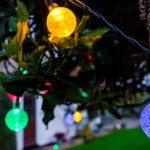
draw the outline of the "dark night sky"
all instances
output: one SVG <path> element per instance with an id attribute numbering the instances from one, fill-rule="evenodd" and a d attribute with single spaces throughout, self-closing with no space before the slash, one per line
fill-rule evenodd
<path id="1" fill-rule="evenodd" d="M 98 12 L 99 12 L 112 23 L 118 27 L 129 35 L 143 42 L 144 42 L 144 44 L 148 45 L 148 32 L 146 29 L 146 25 L 144 21 L 141 21 L 140 17 L 139 16 L 140 13 L 138 7 L 138 1 L 136 0 L 128 0 L 124 1 L 116 0 L 92 0 L 92 2 L 88 0 L 85 0 L 83 1 L 90 5 L 89 6 Z M 97 20 L 95 20 L 96 22 L 96 26 L 97 24 Z M 101 21 L 100 24 L 102 23 Z"/>

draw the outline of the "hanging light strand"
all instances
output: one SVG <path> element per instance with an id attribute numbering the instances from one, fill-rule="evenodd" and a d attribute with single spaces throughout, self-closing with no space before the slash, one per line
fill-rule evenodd
<path id="1" fill-rule="evenodd" d="M 44 3 L 48 10 L 49 12 L 49 6 L 52 6 L 52 8 L 54 3 L 53 0 L 44 0 Z"/>
<path id="2" fill-rule="evenodd" d="M 14 107 L 19 108 L 20 107 L 20 103 L 18 95 L 16 101 L 16 106 Z"/>
<path id="3" fill-rule="evenodd" d="M 145 47 L 138 42 L 138 41 L 122 32 L 121 30 L 114 25 L 107 21 L 104 16 L 97 12 L 93 10 L 87 5 L 79 0 L 69 0 L 69 1 L 78 7 L 84 10 L 87 10 L 88 11 L 103 22 L 111 29 L 115 32 L 119 34 L 134 45 L 138 47 L 147 53 L 150 54 L 150 49 Z"/>

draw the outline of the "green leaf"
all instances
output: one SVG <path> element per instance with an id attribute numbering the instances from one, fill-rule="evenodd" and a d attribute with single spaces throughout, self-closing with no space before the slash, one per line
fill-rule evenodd
<path id="1" fill-rule="evenodd" d="M 108 93 L 101 96 L 102 99 L 110 99 L 111 100 L 115 97 L 116 97 L 120 96 L 120 92 L 115 92 L 117 93 L 111 92 Z"/>
<path id="2" fill-rule="evenodd" d="M 12 42 L 8 44 L 3 43 L 2 45 L 5 50 L 4 52 L 0 52 L 0 56 L 5 56 L 5 55 L 9 57 L 9 56 L 16 55 L 19 48 L 18 44 L 13 42 Z"/>
<path id="3" fill-rule="evenodd" d="M 8 25 L 10 30 L 13 31 L 17 31 L 17 18 L 13 16 L 11 16 L 10 18 L 9 16 Z"/>
<path id="4" fill-rule="evenodd" d="M 92 46 L 95 41 L 95 40 L 100 39 L 101 39 L 102 35 L 108 32 L 110 30 L 107 28 L 102 28 L 94 30 L 93 30 L 88 33 L 85 35 L 80 37 L 79 40 L 82 44 L 90 48 L 92 48 Z M 84 34 L 84 31 L 83 32 Z"/>
<path id="5" fill-rule="evenodd" d="M 81 20 L 76 29 L 75 32 L 79 33 L 84 29 L 86 24 L 89 19 L 89 16 L 87 15 L 83 15 Z"/>
<path id="6" fill-rule="evenodd" d="M 52 106 L 49 99 L 47 99 L 44 95 L 43 98 L 42 109 L 44 113 L 43 121 L 45 125 L 48 125 L 49 121 L 51 121 L 54 117 L 53 110 L 56 105 L 54 105 Z"/>
<path id="7" fill-rule="evenodd" d="M 109 112 L 118 119 L 121 119 L 122 117 L 117 110 L 117 108 L 112 107 L 114 106 L 109 106 L 108 109 Z"/>
<path id="8" fill-rule="evenodd" d="M 43 98 L 42 109 L 44 113 L 43 122 L 46 124 L 44 125 L 48 125 L 49 121 L 50 121 L 54 118 L 54 114 L 53 113 L 54 109 L 57 104 L 61 104 L 62 103 L 62 99 L 55 94 L 53 93 L 49 93 L 43 96 Z"/>
<path id="9" fill-rule="evenodd" d="M 6 74 L 2 72 L 0 72 L 0 83 L 7 80 L 7 78 L 8 78 Z"/>
<path id="10" fill-rule="evenodd" d="M 76 83 L 79 87 L 86 87 L 84 88 L 88 87 L 95 86 L 96 78 L 96 76 L 94 72 L 92 71 L 81 71 L 76 79 L 77 80 Z"/>
<path id="11" fill-rule="evenodd" d="M 42 51 L 35 50 L 35 52 L 34 50 L 31 56 L 33 57 L 31 57 L 33 61 L 33 63 L 32 63 L 34 67 L 38 68 L 36 67 L 39 65 L 40 59 L 39 59 L 42 53 Z"/>
<path id="12" fill-rule="evenodd" d="M 26 89 L 25 87 L 21 86 L 15 84 L 15 82 L 5 83 L 6 82 L 2 83 L 3 86 L 6 92 L 7 91 L 9 93 L 11 93 L 17 96 L 22 96 Z"/>
<path id="13" fill-rule="evenodd" d="M 16 34 L 13 39 L 13 42 L 16 43 L 16 42 L 19 44 L 20 48 L 22 44 L 25 39 L 29 29 L 28 24 L 28 19 L 23 20 L 25 19 L 24 18 L 20 18 L 20 19 L 17 23 L 17 27 L 18 29 Z"/>
<path id="14" fill-rule="evenodd" d="M 59 38 L 61 37 L 53 37 L 55 36 L 49 38 L 49 40 L 50 42 L 55 44 L 59 47 L 62 48 L 67 49 L 71 48 L 75 46 L 75 42 L 73 38 L 69 37 Z"/>
<path id="15" fill-rule="evenodd" d="M 23 57 L 23 52 L 21 47 L 17 54 L 17 57 L 19 65 L 24 68 L 27 69 L 27 66 L 25 62 L 24 64 Z"/>
<path id="16" fill-rule="evenodd" d="M 8 78 L 6 81 L 2 82 L 2 84 L 5 90 L 9 93 L 11 93 L 18 96 L 24 95 L 22 94 L 28 89 L 35 89 L 37 88 L 38 80 L 35 78 L 28 78 L 22 75 L 22 76 L 19 75 L 15 77 L 13 76 Z"/>
<path id="17" fill-rule="evenodd" d="M 2 45 L 5 50 L 5 52 L 1 52 L 0 55 L 1 56 L 6 56 L 4 55 L 8 56 L 17 55 L 18 60 L 18 62 L 19 60 L 23 67 L 22 54 L 22 47 L 21 49 L 22 44 L 25 39 L 28 32 L 29 27 L 28 26 L 28 20 L 20 19 L 17 23 L 17 27 L 18 29 L 16 34 L 13 38 L 13 40 L 11 39 L 10 38 L 8 44 L 3 43 Z"/>
<path id="18" fill-rule="evenodd" d="M 29 15 L 28 11 L 24 3 L 18 0 L 17 1 L 17 18 L 26 17 L 30 16 Z"/>
<path id="19" fill-rule="evenodd" d="M 66 96 L 69 101 L 74 102 L 78 102 L 82 103 L 87 102 L 88 98 L 89 97 L 83 97 L 80 92 L 80 89 L 72 88 L 68 89 L 66 92 Z"/>
<path id="20" fill-rule="evenodd" d="M 109 31 L 110 31 L 110 29 L 105 27 L 101 28 L 98 28 L 94 30 L 88 29 L 83 30 L 82 35 L 84 35 L 88 34 L 90 36 L 95 36 L 100 35 L 101 36 Z"/>
<path id="21" fill-rule="evenodd" d="M 86 63 L 82 63 L 81 65 L 84 71 L 88 71 L 95 70 L 95 67 L 93 63 L 91 62 L 84 62 Z"/>
<path id="22" fill-rule="evenodd" d="M 23 56 L 22 47 L 21 47 L 23 43 L 23 42 L 25 39 L 29 29 L 28 24 L 28 20 L 26 19 L 25 21 L 24 18 L 20 18 L 20 19 L 17 24 L 18 29 L 17 33 L 14 37 L 13 39 L 13 43 L 14 43 L 18 44 L 19 48 L 17 50 L 17 58 L 20 66 L 25 67 L 23 68 L 27 68 L 26 64 L 23 62 Z"/>
<path id="23" fill-rule="evenodd" d="M 74 35 L 75 35 L 75 39 L 78 39 L 78 34 L 84 29 L 86 24 L 89 19 L 89 16 L 86 16 L 84 15 L 81 20 L 76 29 Z"/>

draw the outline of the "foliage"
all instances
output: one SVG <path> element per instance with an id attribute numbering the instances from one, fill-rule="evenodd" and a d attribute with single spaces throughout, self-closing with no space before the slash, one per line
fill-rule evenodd
<path id="1" fill-rule="evenodd" d="M 17 0 L 16 4 L 14 0 L 8 0 L 3 2 L 0 8 L 0 25 L 1 29 L 0 34 L 1 49 L 0 56 L 0 61 L 12 59 L 20 66 L 15 68 L 13 72 L 9 72 L 7 67 L 5 66 L 7 74 L 0 72 L 0 82 L 7 92 L 20 96 L 25 92 L 33 93 L 36 95 L 41 93 L 39 92 L 45 89 L 49 91 L 46 95 L 43 95 L 43 104 L 42 109 L 45 113 L 43 120 L 46 125 L 53 117 L 53 109 L 57 104 L 68 103 L 80 103 L 79 109 L 87 108 L 95 111 L 99 109 L 102 111 L 107 110 L 118 118 L 122 118 L 118 111 L 119 107 L 134 106 L 140 103 L 141 96 L 148 90 L 149 86 L 140 83 L 149 72 L 149 57 L 122 39 L 117 35 L 113 33 L 105 26 L 99 27 L 92 26 L 92 29 L 88 24 L 93 17 L 84 14 L 80 15 L 81 9 L 79 12 L 78 21 L 78 25 L 73 35 L 65 38 L 60 38 L 54 37 L 48 33 L 45 24 L 48 11 L 43 1 L 37 1 L 33 0 L 21 1 Z M 81 91 L 84 91 L 88 93 L 88 97 L 82 97 Z M 22 69 L 27 70 L 28 74 L 22 74 Z M 89 55 L 93 56 L 91 60 L 87 59 Z M 48 87 L 45 83 L 51 83 Z M 69 4 L 68 7 L 72 7 Z M 10 9 L 5 9 L 7 7 Z"/>

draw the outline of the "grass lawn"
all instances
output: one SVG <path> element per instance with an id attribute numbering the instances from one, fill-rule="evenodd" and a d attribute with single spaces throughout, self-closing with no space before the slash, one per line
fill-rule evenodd
<path id="1" fill-rule="evenodd" d="M 96 138 L 92 141 L 88 143 L 75 146 L 75 147 L 67 149 L 68 150 L 150 150 L 150 139 L 146 137 L 146 136 L 141 129 L 142 128 L 135 128 L 133 129 L 123 129 L 116 131 L 113 132 L 107 135 L 100 137 Z"/>

